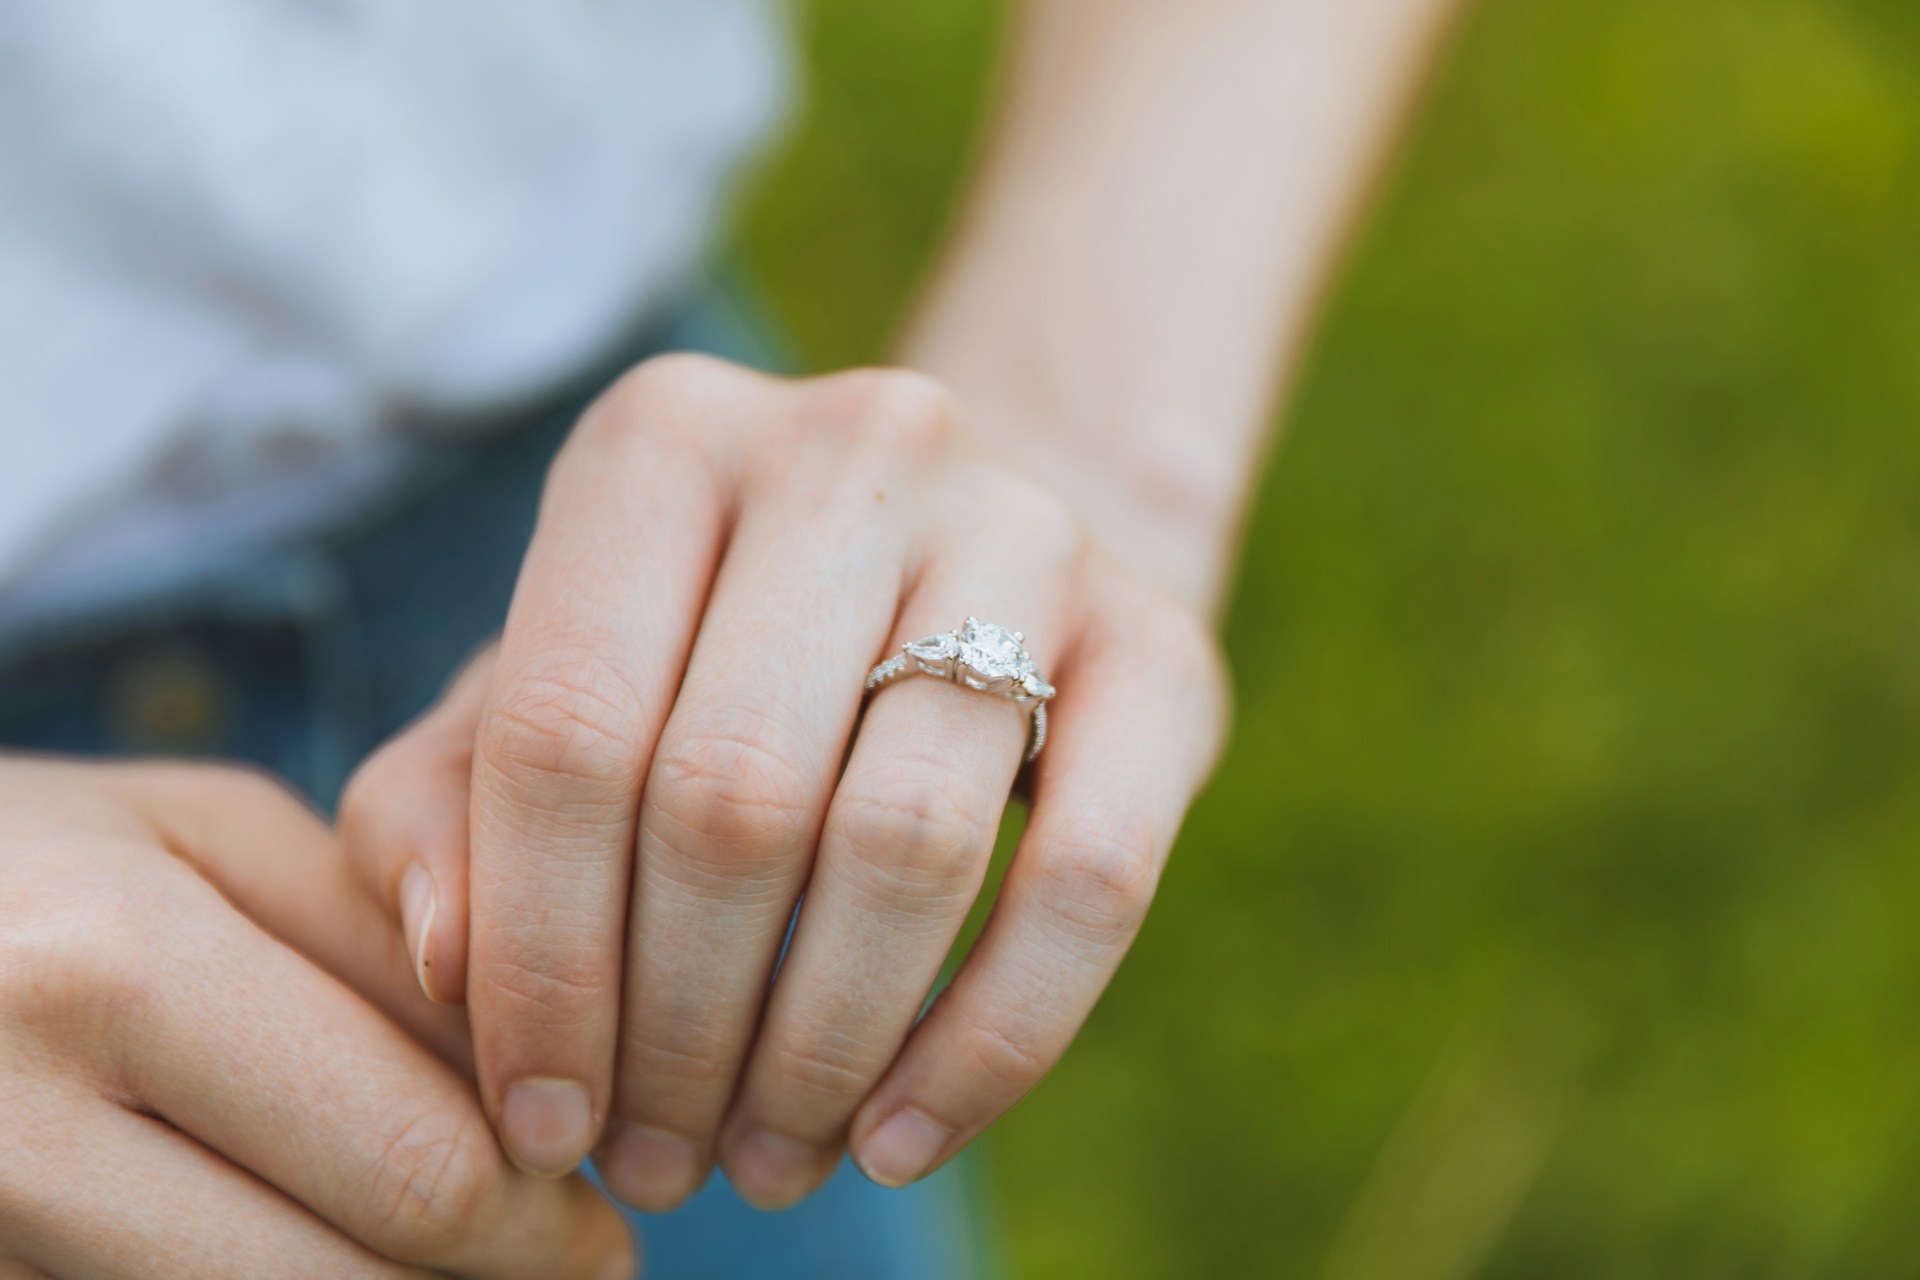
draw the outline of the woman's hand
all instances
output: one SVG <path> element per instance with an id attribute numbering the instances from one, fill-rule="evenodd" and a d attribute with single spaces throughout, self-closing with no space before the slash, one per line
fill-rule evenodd
<path id="1" fill-rule="evenodd" d="M 505 1162 L 467 1081 L 375 1008 L 378 1004 L 458 1064 L 466 1038 L 458 1018 L 421 1000 L 389 919 L 352 878 L 323 823 L 258 775 L 201 767 L 55 763 L 12 758 L 0 765 L 0 1274 L 198 1279 L 270 1276 L 395 1277 L 443 1271 L 482 1277 L 568 1276 L 591 1280 L 631 1275 L 630 1244 L 617 1216 L 585 1182 L 528 1179 Z"/>
<path id="2" fill-rule="evenodd" d="M 343 834 L 376 890 L 401 914 L 427 990 L 470 1005 L 482 1096 L 509 1152 L 530 1171 L 570 1171 L 598 1141 L 607 1184 L 631 1204 L 662 1210 L 696 1190 L 716 1156 L 748 1199 L 771 1207 L 795 1202 L 826 1177 L 846 1144 L 876 1181 L 906 1184 L 948 1159 L 1031 1088 L 1064 1052 L 1138 930 L 1178 824 L 1214 758 L 1226 704 L 1215 646 L 1189 608 L 1137 581 L 1090 543 L 1076 517 L 1010 457 L 983 457 L 940 387 L 911 372 L 861 371 L 792 383 L 705 358 L 673 355 L 641 365 L 592 408 L 555 465 L 501 644 L 459 678 L 441 706 L 367 763 L 343 805 Z M 955 628 L 970 615 L 1024 630 L 1033 661 L 1057 685 L 1048 740 L 1032 771 L 1033 813 L 984 936 L 924 1021 L 915 1021 L 977 893 L 1027 741 L 1026 713 L 1007 700 L 919 677 L 880 689 L 861 719 L 863 677 L 904 642 Z M 802 890 L 806 897 L 776 984 L 768 986 Z"/>

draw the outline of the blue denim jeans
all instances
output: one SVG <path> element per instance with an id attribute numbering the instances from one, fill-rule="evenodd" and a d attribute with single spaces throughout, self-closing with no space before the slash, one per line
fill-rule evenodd
<path id="1" fill-rule="evenodd" d="M 265 764 L 330 810 L 353 764 L 431 703 L 457 664 L 499 629 L 533 522 L 545 466 L 600 379 L 588 379 L 574 396 L 476 444 L 445 447 L 425 457 L 404 494 L 352 528 L 290 547 L 245 554 L 210 579 L 149 596 L 133 591 L 111 609 L 30 631 L 0 629 L 0 747 L 29 750 L 213 756 Z M 634 1215 L 651 1277 L 773 1280 L 828 1277 L 928 1280 L 989 1274 L 971 1163 L 963 1159 L 915 1187 L 893 1192 L 870 1184 L 845 1162 L 822 1190 L 798 1208 L 775 1214 L 755 1212 L 718 1176 L 686 1206 L 667 1215 Z M 697 348 L 763 367 L 779 363 L 731 291 L 705 288 L 628 353 Z"/>

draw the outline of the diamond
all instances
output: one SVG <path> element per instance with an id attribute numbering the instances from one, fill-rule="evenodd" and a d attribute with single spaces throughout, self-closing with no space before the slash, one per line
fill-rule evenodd
<path id="1" fill-rule="evenodd" d="M 958 651 L 958 645 L 954 636 L 947 632 L 905 644 L 905 653 L 917 659 L 933 662 L 941 661 L 953 657 Z"/>
<path id="2" fill-rule="evenodd" d="M 904 673 L 906 669 L 906 657 L 897 655 L 875 667 L 869 674 L 865 683 L 866 690 L 871 691 Z"/>
<path id="3" fill-rule="evenodd" d="M 990 679 L 1017 679 L 1032 670 L 1032 663 L 1016 635 L 996 625 L 969 618 L 957 637 L 959 660 L 979 676 Z"/>

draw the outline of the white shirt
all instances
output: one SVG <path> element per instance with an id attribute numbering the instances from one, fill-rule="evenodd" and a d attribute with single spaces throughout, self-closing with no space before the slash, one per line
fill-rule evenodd
<path id="1" fill-rule="evenodd" d="M 711 232 L 728 179 L 774 118 L 784 98 L 783 32 L 769 0 L 9 0 L 0 5 L 0 616 L 22 601 L 110 590 L 113 580 L 184 566 L 228 543 L 323 520 L 390 473 L 412 423 L 534 397 L 607 354 L 682 278 Z"/>

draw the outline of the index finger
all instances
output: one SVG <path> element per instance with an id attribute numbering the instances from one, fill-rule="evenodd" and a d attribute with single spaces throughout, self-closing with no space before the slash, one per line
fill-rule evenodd
<path id="1" fill-rule="evenodd" d="M 591 410 L 555 465 L 513 600 L 476 742 L 471 795 L 470 936 L 467 991 L 482 1096 L 511 1157 L 528 1171 L 552 1176 L 575 1168 L 595 1143 L 611 1104 L 626 913 L 642 781 L 677 688 L 724 534 L 725 488 L 711 439 L 752 377 L 698 357 L 672 357 L 640 367 Z"/>
<path id="2" fill-rule="evenodd" d="M 468 1081 L 368 1002 L 385 999 L 452 1020 L 454 1011 L 428 1005 L 410 978 L 377 908 L 351 876 L 326 826 L 289 794 L 257 775 L 192 766 L 128 766 L 113 778 L 136 822 L 105 827 L 132 855 L 151 862 L 158 842 L 180 859 L 164 861 L 100 960 L 115 970 L 114 1063 L 121 1100 L 132 1100 L 313 1210 L 319 1217 L 388 1258 L 478 1277 L 554 1276 L 596 1280 L 631 1273 L 631 1244 L 619 1217 L 583 1178 L 551 1182 L 521 1173 L 506 1162 Z"/>
<path id="3" fill-rule="evenodd" d="M 122 1048 L 116 1082 L 126 1097 L 306 1205 L 321 1218 L 387 1258 L 438 1270 L 502 1280 L 529 1274 L 590 1280 L 632 1272 L 626 1227 L 583 1177 L 554 1181 L 531 1177 L 507 1163 L 467 1082 L 354 994 L 229 907 L 207 883 L 179 868 L 179 884 L 161 886 L 169 927 L 142 933 L 142 956 L 165 981 L 131 981 L 112 1030 Z"/>

